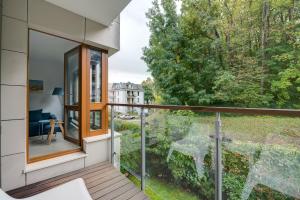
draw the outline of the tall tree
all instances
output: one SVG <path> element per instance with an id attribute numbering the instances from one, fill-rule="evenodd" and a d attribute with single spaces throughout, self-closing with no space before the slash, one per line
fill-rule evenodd
<path id="1" fill-rule="evenodd" d="M 210 104 L 261 107 L 300 107 L 300 98 L 297 74 L 299 70 L 300 40 L 300 1 L 290 0 L 182 0 L 181 15 L 176 15 L 175 0 L 155 0 L 152 7 L 147 14 L 151 34 L 149 47 L 144 48 L 144 58 L 154 79 L 155 84 L 165 103 L 191 105 Z"/>
<path id="2" fill-rule="evenodd" d="M 146 80 L 142 81 L 142 86 L 144 90 L 144 100 L 146 104 L 154 103 L 155 99 L 154 83 L 151 78 L 148 77 Z"/>

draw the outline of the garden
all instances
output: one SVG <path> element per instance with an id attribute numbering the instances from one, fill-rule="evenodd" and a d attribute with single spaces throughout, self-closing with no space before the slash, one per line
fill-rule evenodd
<path id="1" fill-rule="evenodd" d="M 242 199 L 267 199 L 290 200 L 300 198 L 300 118 L 261 116 L 252 116 L 221 114 L 222 132 L 223 188 L 223 199 L 237 200 Z M 196 199 L 207 200 L 214 199 L 214 180 L 215 172 L 214 165 L 215 142 L 214 138 L 215 130 L 215 116 L 211 114 L 196 113 L 185 111 L 173 111 L 152 110 L 146 118 L 146 193 L 152 199 L 173 199 L 177 200 L 186 199 Z M 140 130 L 139 123 L 121 120 L 116 120 L 115 128 L 121 135 L 121 146 L 120 155 L 121 169 L 134 183 L 139 184 L 141 155 Z"/>

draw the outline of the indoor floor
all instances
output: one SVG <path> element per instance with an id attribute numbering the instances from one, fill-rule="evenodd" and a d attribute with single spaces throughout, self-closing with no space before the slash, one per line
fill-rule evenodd
<path id="1" fill-rule="evenodd" d="M 50 144 L 48 144 L 47 135 L 41 136 L 30 137 L 29 140 L 29 154 L 31 158 L 41 156 L 46 155 L 57 152 L 75 149 L 80 148 L 79 146 L 73 143 L 68 141 L 63 138 L 62 133 L 57 133 L 56 136 L 54 136 Z"/>

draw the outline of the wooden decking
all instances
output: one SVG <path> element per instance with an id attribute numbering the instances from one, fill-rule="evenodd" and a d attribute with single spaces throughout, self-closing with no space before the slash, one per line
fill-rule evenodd
<path id="1" fill-rule="evenodd" d="M 7 193 L 13 197 L 20 198 L 29 197 L 47 190 L 64 183 L 78 178 L 83 178 L 88 189 L 91 195 L 94 200 L 141 200 L 148 199 L 143 192 L 142 192 L 129 180 L 109 163 L 108 162 L 104 162 L 82 169 L 68 173 L 43 181 L 10 191 Z"/>

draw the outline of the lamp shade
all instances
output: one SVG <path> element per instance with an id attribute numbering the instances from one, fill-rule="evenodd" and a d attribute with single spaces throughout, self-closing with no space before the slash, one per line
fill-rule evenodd
<path id="1" fill-rule="evenodd" d="M 62 95 L 64 95 L 64 92 L 62 88 L 58 87 L 54 88 L 54 89 L 52 93 L 52 95 L 64 96 Z"/>

